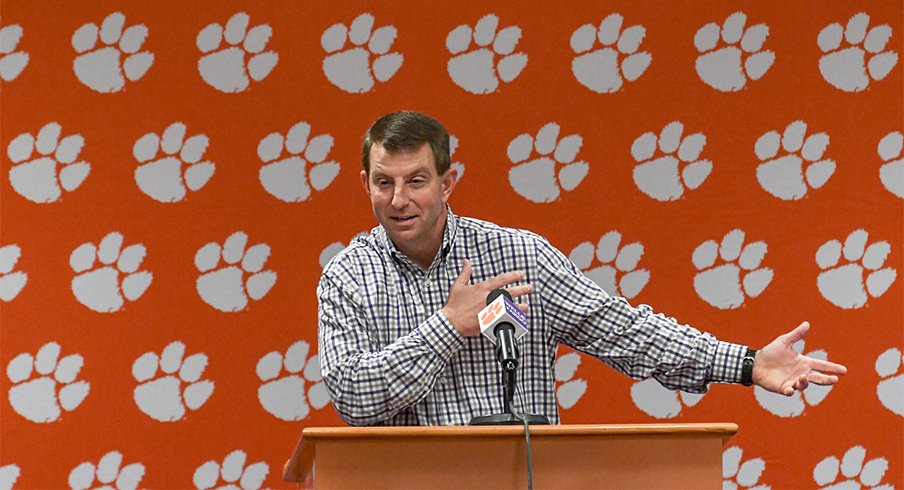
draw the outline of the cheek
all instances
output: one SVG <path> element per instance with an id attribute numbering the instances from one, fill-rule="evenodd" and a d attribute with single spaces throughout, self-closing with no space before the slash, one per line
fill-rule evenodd
<path id="1" fill-rule="evenodd" d="M 370 198 L 374 207 L 381 207 L 387 205 L 391 200 L 391 193 L 374 189 L 370 192 Z"/>

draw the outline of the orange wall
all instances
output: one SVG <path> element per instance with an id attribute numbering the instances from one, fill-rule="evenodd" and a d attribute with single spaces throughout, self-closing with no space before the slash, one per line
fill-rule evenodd
<path id="1" fill-rule="evenodd" d="M 608 265 L 586 253 L 610 230 L 641 246 L 624 250 L 619 278 L 641 270 L 622 285 L 622 294 L 727 340 L 759 347 L 806 319 L 814 326 L 803 350 L 846 364 L 851 371 L 837 387 L 784 401 L 739 387 L 716 386 L 700 400 L 638 384 L 588 357 L 559 359 L 563 423 L 736 422 L 742 428 L 730 444 L 743 452 L 740 475 L 728 463 L 727 480 L 776 488 L 818 487 L 854 478 L 903 487 L 904 389 L 902 171 L 902 12 L 900 2 L 433 2 L 176 2 L 3 2 L 2 129 L 0 136 L 0 286 L 2 306 L 0 467 L 4 488 L 51 488 L 91 480 L 102 456 L 121 452 L 122 465 L 106 457 L 100 473 L 155 489 L 215 484 L 219 467 L 244 472 L 246 486 L 284 487 L 280 472 L 303 426 L 342 424 L 324 398 L 316 373 L 316 289 L 323 253 L 376 224 L 358 179 L 361 134 L 381 114 L 406 107 L 438 117 L 459 141 L 453 158 L 465 171 L 451 201 L 455 212 L 541 233 L 565 253 L 573 255 L 588 272 Z M 395 27 L 389 57 L 370 67 L 382 55 L 361 51 L 362 66 L 328 56 L 321 39 L 333 24 L 348 24 L 365 12 L 375 19 L 372 50 L 382 52 Z M 248 236 L 249 272 L 199 277 L 229 266 L 198 251 L 240 231 Z M 460 47 L 446 38 L 458 25 L 472 26 L 489 13 L 499 17 L 497 54 L 486 52 L 485 78 L 478 77 L 478 48 L 464 29 Z M 756 271 L 745 287 L 729 242 L 707 275 L 701 244 L 743 230 L 744 265 Z M 303 121 L 323 137 L 298 156 L 260 142 Z M 288 157 L 312 160 L 296 177 L 321 187 L 310 191 L 284 175 L 262 183 L 260 169 Z M 213 22 L 223 25 L 241 11 L 251 18 L 245 52 L 219 41 Z M 152 138 L 177 122 L 208 141 L 187 141 L 179 163 L 180 142 L 171 132 L 159 154 Z M 183 368 L 182 377 L 158 371 L 154 356 L 175 341 L 185 345 L 184 363 L 169 349 L 162 370 Z M 85 24 L 101 25 L 114 11 L 123 13 L 126 26 L 146 26 L 120 37 L 113 17 L 97 38 Z M 542 126 L 558 125 L 560 153 L 543 150 Z M 659 133 L 674 120 L 683 125 L 683 150 L 668 147 L 675 137 Z M 337 54 L 352 48 L 335 29 L 324 43 Z M 767 133 L 790 127 L 783 146 L 769 153 Z M 603 28 L 605 47 L 595 35 L 601 21 L 617 11 L 625 23 Z M 113 232 L 122 233 L 121 255 L 112 238 L 104 242 L 98 262 L 91 247 Z M 526 159 L 512 158 L 512 141 L 525 133 Z M 840 261 L 823 245 L 834 240 L 846 244 Z M 730 25 L 722 24 L 734 12 L 746 13 L 746 25 Z M 806 122 L 806 138 L 795 145 L 796 121 Z M 184 178 L 197 190 L 184 190 L 179 172 L 200 161 Z M 834 475 L 832 456 L 852 470 Z M 549 157 L 550 173 L 529 170 Z M 846 40 L 827 26 L 848 26 Z M 223 459 L 239 449 L 248 460 Z M 732 34 L 750 34 L 739 44 Z"/>

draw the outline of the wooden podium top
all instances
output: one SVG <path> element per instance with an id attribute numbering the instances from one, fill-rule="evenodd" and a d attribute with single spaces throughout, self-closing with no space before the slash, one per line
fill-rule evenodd
<path id="1" fill-rule="evenodd" d="M 524 438 L 524 426 L 509 426 L 427 426 L 387 427 L 383 426 L 355 427 L 313 427 L 305 428 L 292 456 L 285 464 L 283 476 L 286 482 L 302 482 L 310 477 L 314 461 L 315 445 L 320 442 L 346 440 L 372 441 L 392 439 L 401 441 L 413 439 L 481 439 Z M 538 425 L 529 427 L 531 438 L 629 437 L 635 438 L 673 436 L 687 438 L 699 437 L 718 438 L 726 441 L 737 432 L 738 426 L 733 423 L 699 423 L 695 424 L 623 424 L 601 425 Z"/>

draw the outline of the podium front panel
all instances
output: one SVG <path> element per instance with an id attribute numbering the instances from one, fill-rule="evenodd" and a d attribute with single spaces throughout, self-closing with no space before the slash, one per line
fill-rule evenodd
<path id="1" fill-rule="evenodd" d="M 523 432 L 511 427 L 494 434 L 467 428 L 457 428 L 454 437 L 444 431 L 435 436 L 437 428 L 416 431 L 403 431 L 385 435 L 317 438 L 314 453 L 314 483 L 317 489 L 357 488 L 522 489 L 527 487 L 526 445 Z M 655 488 L 721 488 L 721 459 L 723 443 L 731 434 L 703 431 L 616 431 L 612 432 L 564 430 L 560 427 L 531 428 L 531 441 L 534 485 L 542 489 L 572 488 L 650 489 Z"/>

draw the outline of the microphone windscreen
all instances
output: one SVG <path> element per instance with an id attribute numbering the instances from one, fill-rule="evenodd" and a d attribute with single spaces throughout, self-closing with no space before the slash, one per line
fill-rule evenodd
<path id="1" fill-rule="evenodd" d="M 513 301 L 511 294 L 507 290 L 499 288 L 501 289 L 496 289 L 490 292 L 487 298 L 486 303 L 488 305 L 492 303 L 497 298 L 501 295 L 505 296 L 508 300 Z"/>

